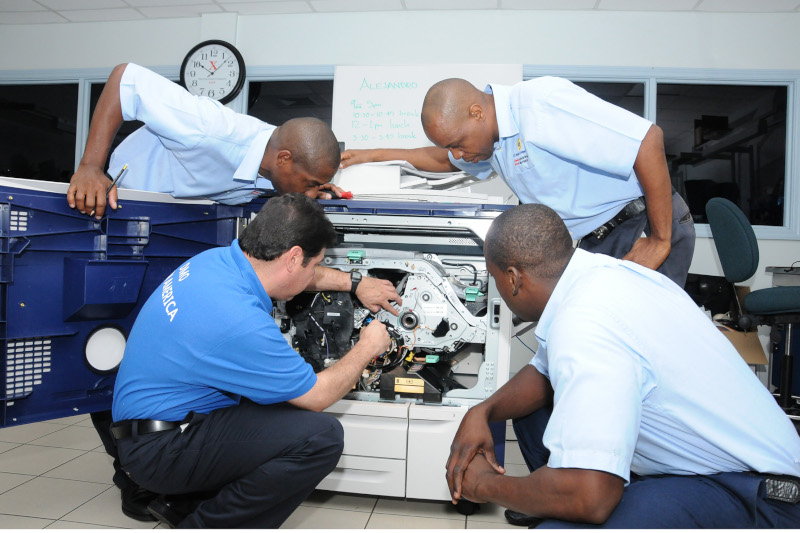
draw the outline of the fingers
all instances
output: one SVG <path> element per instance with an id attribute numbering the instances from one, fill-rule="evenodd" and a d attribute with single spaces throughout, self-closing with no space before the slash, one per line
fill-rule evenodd
<path id="1" fill-rule="evenodd" d="M 483 449 L 482 453 L 487 461 L 492 467 L 494 470 L 500 474 L 505 474 L 505 469 L 501 466 L 497 460 L 493 449 Z"/>
<path id="2" fill-rule="evenodd" d="M 70 208 L 74 208 L 76 207 L 75 198 L 76 189 L 77 187 L 71 184 L 68 189 L 67 194 L 67 198 L 68 204 Z"/>
<path id="3" fill-rule="evenodd" d="M 112 209 L 116 210 L 118 206 L 117 201 L 118 203 L 118 191 L 115 185 L 109 192 L 108 197 L 108 204 Z"/>

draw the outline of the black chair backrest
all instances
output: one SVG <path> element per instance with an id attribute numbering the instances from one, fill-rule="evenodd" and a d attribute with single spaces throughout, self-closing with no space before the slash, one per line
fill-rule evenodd
<path id="1" fill-rule="evenodd" d="M 706 205 L 706 214 L 715 245 L 726 280 L 732 283 L 739 283 L 748 279 L 754 275 L 758 267 L 759 255 L 757 240 L 751 225 L 743 213 L 735 204 L 724 198 L 712 198 Z"/>

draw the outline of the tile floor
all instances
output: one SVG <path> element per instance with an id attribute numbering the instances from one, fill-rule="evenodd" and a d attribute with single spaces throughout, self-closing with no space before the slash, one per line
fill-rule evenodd
<path id="1" fill-rule="evenodd" d="M 87 414 L 72 417 L 0 429 L 0 529 L 37 529 L 50 528 L 73 529 L 108 528 L 141 529 L 166 528 L 158 522 L 140 522 L 124 516 L 120 509 L 120 493 L 111 481 L 113 470 L 111 459 L 105 452 Z M 502 508 L 488 504 L 482 505 L 478 512 L 467 517 L 460 515 L 450 503 L 316 491 L 283 523 L 283 529 L 485 529 L 516 528 L 505 521 Z M 506 449 L 506 468 L 510 475 L 525 475 L 527 471 L 516 442 L 509 439 Z"/>

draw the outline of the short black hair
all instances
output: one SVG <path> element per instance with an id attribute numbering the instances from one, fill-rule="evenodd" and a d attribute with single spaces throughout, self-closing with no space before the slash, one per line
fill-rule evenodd
<path id="1" fill-rule="evenodd" d="M 338 140 L 328 124 L 319 119 L 312 117 L 301 117 L 288 120 L 279 129 L 281 144 L 278 148 L 288 148 L 292 153 L 293 160 L 309 173 L 315 175 L 323 175 L 328 172 L 337 170 L 341 160 L 341 153 Z"/>
<path id="2" fill-rule="evenodd" d="M 487 234 L 484 250 L 486 259 L 503 271 L 510 267 L 514 267 L 536 278 L 547 279 L 559 277 L 563 272 L 573 253 L 572 238 L 563 221 L 554 210 L 541 204 L 522 204 L 504 212 L 494 220 Z"/>
<path id="3" fill-rule="evenodd" d="M 336 244 L 337 236 L 332 224 L 326 216 L 322 207 L 317 201 L 299 193 L 290 193 L 269 199 L 256 216 L 243 231 L 239 238 L 239 245 L 242 250 L 255 259 L 270 261 L 275 259 L 295 246 L 301 246 L 304 256 L 304 266 L 324 249 Z"/>

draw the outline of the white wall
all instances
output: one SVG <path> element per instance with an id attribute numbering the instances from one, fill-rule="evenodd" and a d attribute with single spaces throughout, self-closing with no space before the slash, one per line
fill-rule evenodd
<path id="1" fill-rule="evenodd" d="M 213 14 L 195 18 L 149 21 L 33 25 L 0 25 L 0 49 L 8 51 L 0 56 L 0 75 L 4 71 L 89 68 L 108 69 L 121 62 L 131 61 L 150 66 L 178 66 L 192 45 L 209 38 L 228 39 L 240 49 L 249 67 L 354 64 L 489 63 L 521 63 L 525 65 L 608 67 L 649 67 L 715 69 L 771 69 L 800 70 L 800 13 L 748 14 L 515 11 L 497 10 L 448 12 L 435 11 L 248 16 Z M 763 266 L 786 265 L 800 259 L 800 240 L 762 240 L 760 271 L 751 282 L 753 289 L 770 286 L 771 277 L 763 273 Z M 691 272 L 721 275 L 712 242 L 706 238 L 699 238 Z"/>

